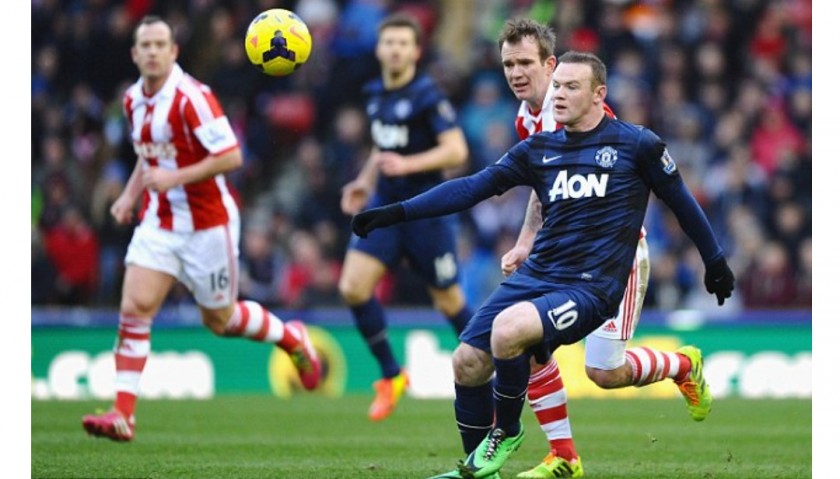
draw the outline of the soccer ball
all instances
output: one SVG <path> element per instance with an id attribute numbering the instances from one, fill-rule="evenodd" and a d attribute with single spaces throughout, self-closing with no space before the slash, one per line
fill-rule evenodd
<path id="1" fill-rule="evenodd" d="M 288 10 L 278 8 L 267 10 L 257 15 L 249 25 L 245 38 L 245 49 L 250 62 L 262 72 L 272 76 L 285 76 L 291 74 L 306 62 L 311 52 L 312 44 L 311 36 L 307 26 L 298 15 Z"/>

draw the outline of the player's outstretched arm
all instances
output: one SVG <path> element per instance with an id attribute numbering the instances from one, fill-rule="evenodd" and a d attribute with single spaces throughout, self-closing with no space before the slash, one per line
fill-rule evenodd
<path id="1" fill-rule="evenodd" d="M 493 172 L 491 166 L 470 176 L 449 180 L 407 200 L 372 209 L 356 215 L 351 219 L 351 228 L 355 234 L 364 237 L 375 229 L 392 225 L 404 221 L 447 215 L 464 210 L 491 196 L 499 194 L 516 185 L 515 183 L 506 183 Z"/>

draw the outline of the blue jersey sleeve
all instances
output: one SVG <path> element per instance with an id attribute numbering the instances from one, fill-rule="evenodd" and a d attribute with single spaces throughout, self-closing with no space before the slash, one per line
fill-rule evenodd
<path id="1" fill-rule="evenodd" d="M 530 181 L 533 177 L 533 172 L 531 171 L 529 155 L 533 141 L 537 136 L 532 136 L 520 142 L 515 145 L 493 165 L 489 167 L 497 171 L 497 181 L 506 185 L 508 189 L 514 186 L 521 185 L 529 185 L 533 186 Z"/>
<path id="2" fill-rule="evenodd" d="M 675 163 L 668 153 L 664 143 L 658 135 L 645 128 L 641 128 L 638 149 L 639 168 L 642 178 L 659 198 L 660 191 L 667 188 L 671 185 L 682 181 Z"/>
<path id="3" fill-rule="evenodd" d="M 677 169 L 676 164 L 669 154 L 663 141 L 655 133 L 645 129 L 642 133 L 639 146 L 640 169 L 642 176 L 656 194 L 673 212 L 677 218 L 681 227 L 698 248 L 704 263 L 708 264 L 723 256 L 723 251 L 716 238 L 709 222 L 704 212 L 681 178 Z"/>
<path id="4" fill-rule="evenodd" d="M 494 195 L 499 195 L 511 188 L 518 185 L 527 184 L 527 147 L 526 142 L 520 142 L 495 163 L 470 176 L 453 179 L 442 183 L 427 191 L 401 203 L 406 215 L 406 220 L 410 220 L 445 215 L 465 210 Z"/>

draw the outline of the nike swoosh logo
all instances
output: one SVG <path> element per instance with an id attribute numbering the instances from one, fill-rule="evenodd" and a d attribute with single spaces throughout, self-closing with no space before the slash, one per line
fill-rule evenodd
<path id="1" fill-rule="evenodd" d="M 544 156 L 543 155 L 542 162 L 544 163 L 548 163 L 562 157 L 562 155 L 558 155 L 548 158 L 547 158 Z"/>

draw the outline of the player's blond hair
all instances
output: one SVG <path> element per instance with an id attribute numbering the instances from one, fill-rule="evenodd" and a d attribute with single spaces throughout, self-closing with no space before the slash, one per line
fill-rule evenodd
<path id="1" fill-rule="evenodd" d="M 533 37 L 537 44 L 541 61 L 544 61 L 554 54 L 556 43 L 556 36 L 552 28 L 529 18 L 514 18 L 506 21 L 498 38 L 498 46 L 500 50 L 505 42 L 510 43 L 520 43 L 524 37 Z"/>

